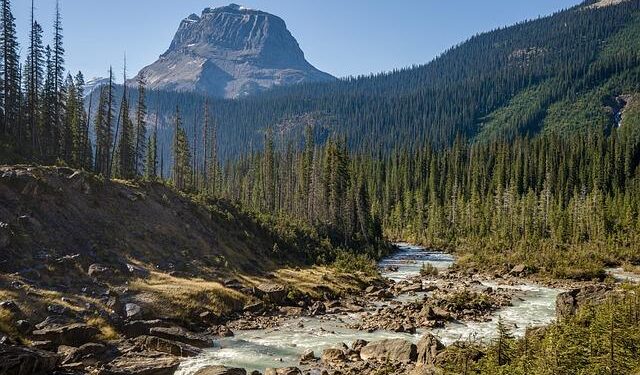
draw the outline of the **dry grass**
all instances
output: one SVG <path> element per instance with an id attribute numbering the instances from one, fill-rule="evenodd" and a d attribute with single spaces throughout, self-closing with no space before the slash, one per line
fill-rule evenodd
<path id="1" fill-rule="evenodd" d="M 91 326 L 98 328 L 100 331 L 100 338 L 104 340 L 114 340 L 120 338 L 114 327 L 110 325 L 107 321 L 99 317 L 98 317 L 88 319 L 86 323 Z"/>
<path id="2" fill-rule="evenodd" d="M 362 273 L 351 274 L 339 273 L 334 269 L 325 267 L 312 267 L 301 269 L 280 269 L 274 273 L 275 279 L 270 281 L 287 285 L 297 290 L 314 298 L 321 298 L 324 292 L 329 291 L 334 295 L 339 295 L 358 292 L 368 285 L 372 278 Z"/>
<path id="3" fill-rule="evenodd" d="M 135 281 L 130 284 L 130 289 L 136 293 L 140 293 L 139 300 L 149 307 L 153 309 L 156 315 L 164 315 L 169 317 L 184 318 L 206 311 L 210 311 L 218 315 L 222 315 L 243 307 L 248 298 L 237 291 L 225 287 L 220 283 L 198 279 L 190 279 L 178 278 L 154 271 L 148 279 Z"/>

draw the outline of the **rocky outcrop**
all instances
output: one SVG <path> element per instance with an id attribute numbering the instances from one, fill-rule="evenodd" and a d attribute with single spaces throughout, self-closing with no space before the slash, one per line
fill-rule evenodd
<path id="1" fill-rule="evenodd" d="M 417 363 L 424 365 L 433 365 L 439 352 L 445 349 L 445 347 L 436 337 L 429 333 L 426 333 L 417 344 Z"/>
<path id="2" fill-rule="evenodd" d="M 199 15 L 194 14 L 183 20 L 169 48 L 157 61 L 141 70 L 140 74 L 145 76 L 150 88 L 180 91 L 194 91 L 203 92 L 213 96 L 233 98 L 254 94 L 274 86 L 295 84 L 316 81 L 327 81 L 335 79 L 331 76 L 318 70 L 308 63 L 296 40 L 287 29 L 284 21 L 278 17 L 262 11 L 249 9 L 231 3 L 231 5 L 213 9 L 207 8 Z"/>
<path id="3" fill-rule="evenodd" d="M 213 340 L 206 337 L 186 330 L 180 327 L 154 327 L 149 330 L 150 335 L 187 344 L 199 348 L 207 348 L 213 346 Z"/>
<path id="4" fill-rule="evenodd" d="M 34 331 L 32 334 L 36 341 L 50 341 L 58 345 L 79 346 L 93 341 L 93 340 L 99 332 L 97 328 L 81 323 L 75 323 L 64 326 L 45 328 Z"/>
<path id="5" fill-rule="evenodd" d="M 175 357 L 159 353 L 131 353 L 124 356 L 117 358 L 106 365 L 100 370 L 100 375 L 173 375 L 181 362 Z"/>
<path id="6" fill-rule="evenodd" d="M 603 302 L 612 291 L 612 289 L 603 285 L 591 285 L 581 288 L 572 289 L 566 292 L 559 294 L 556 299 L 556 316 L 559 321 L 567 319 L 574 315 L 580 307 L 590 304 L 597 304 Z"/>
<path id="7" fill-rule="evenodd" d="M 379 341 L 372 342 L 363 347 L 360 352 L 360 357 L 366 361 L 372 361 L 384 362 L 388 361 L 393 362 L 402 362 L 407 363 L 416 361 L 418 356 L 416 345 L 408 341 L 401 339 L 387 339 Z"/>
<path id="8" fill-rule="evenodd" d="M 264 283 L 255 287 L 254 293 L 259 297 L 273 303 L 277 304 L 282 302 L 285 298 L 287 294 L 287 290 L 285 286 L 280 284 L 272 283 Z"/>
<path id="9" fill-rule="evenodd" d="M 44 375 L 49 373 L 57 367 L 60 359 L 57 354 L 45 351 L 35 349 L 18 347 L 13 347 L 0 344 L 0 374 L 15 375 Z"/>
<path id="10" fill-rule="evenodd" d="M 202 353 L 202 350 L 194 346 L 180 342 L 153 336 L 141 336 L 135 339 L 135 340 L 143 350 L 152 350 L 169 354 L 180 357 L 191 357 L 196 356 Z"/>

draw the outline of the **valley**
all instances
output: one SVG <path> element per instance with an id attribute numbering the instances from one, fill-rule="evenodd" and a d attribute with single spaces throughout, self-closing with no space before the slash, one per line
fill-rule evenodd
<path id="1" fill-rule="evenodd" d="M 64 60 L 77 55 L 64 44 L 61 0 L 56 0 L 51 34 L 37 21 L 37 6 L 1 0 L 0 11 L 0 375 L 496 375 L 634 375 L 640 367 L 640 0 L 583 0 L 554 13 L 479 33 L 418 65 L 375 74 L 337 78 L 311 65 L 283 17 L 236 3 L 185 12 L 169 46 L 158 59 L 144 51 L 145 67 L 129 76 L 127 65 L 103 67 L 108 77 L 86 80 L 82 72 L 67 72 Z M 157 15 L 187 6 L 174 2 L 147 8 L 143 1 L 130 4 L 131 10 Z M 382 27 L 358 20 L 361 30 L 341 37 L 356 38 Z M 305 18 L 312 4 L 298 3 L 284 10 Z M 27 9 L 31 17 L 28 40 L 16 24 L 24 22 Z M 105 34 L 85 25 L 87 34 L 98 40 Z M 389 36 L 415 26 L 408 23 L 389 31 Z M 296 19 L 292 30 L 307 30 L 304 20 Z M 115 37 L 104 46 L 128 45 Z M 77 18 L 78 4 L 65 3 Z M 319 44 L 307 35 L 304 46 Z M 333 57 L 346 65 L 347 55 Z"/>

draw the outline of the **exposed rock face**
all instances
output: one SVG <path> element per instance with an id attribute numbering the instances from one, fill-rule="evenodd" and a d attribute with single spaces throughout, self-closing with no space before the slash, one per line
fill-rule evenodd
<path id="1" fill-rule="evenodd" d="M 611 289 L 605 286 L 597 285 L 591 285 L 581 288 L 572 290 L 559 294 L 556 300 L 556 315 L 558 320 L 563 320 L 569 318 L 574 315 L 581 306 L 603 302 L 611 292 Z"/>
<path id="2" fill-rule="evenodd" d="M 173 375 L 177 369 L 180 363 L 179 359 L 174 357 L 161 354 L 143 353 L 138 354 L 129 354 L 118 358 L 108 364 L 101 370 L 101 374 L 106 375 Z"/>
<path id="3" fill-rule="evenodd" d="M 191 345 L 180 342 L 153 336 L 141 336 L 136 339 L 136 341 L 144 350 L 153 350 L 169 354 L 180 357 L 191 357 L 196 356 L 202 353 L 202 350 Z"/>
<path id="4" fill-rule="evenodd" d="M 284 21 L 278 17 L 261 11 L 245 8 L 232 4 L 228 6 L 213 9 L 209 8 L 205 9 L 200 16 L 194 14 L 183 20 L 169 48 L 157 61 L 141 70 L 147 79 L 150 88 L 183 91 L 197 91 L 220 97 L 234 98 L 253 94 L 274 86 L 294 84 L 304 82 L 333 80 L 333 77 L 318 70 L 308 63 L 296 40 L 287 29 Z"/>
<path id="5" fill-rule="evenodd" d="M 6 346 L 0 344 L 0 374 L 25 375 L 33 375 L 48 374 L 58 365 L 59 359 L 58 355 L 54 353 L 33 349 Z"/>
<path id="6" fill-rule="evenodd" d="M 417 363 L 425 365 L 433 365 L 435 362 L 437 354 L 441 351 L 445 349 L 445 347 L 436 337 L 429 333 L 426 333 L 417 344 Z"/>
<path id="7" fill-rule="evenodd" d="M 59 345 L 78 346 L 91 342 L 99 332 L 97 328 L 80 323 L 77 323 L 59 327 L 45 328 L 33 332 L 34 338 L 38 341 L 51 341 Z"/>
<path id="8" fill-rule="evenodd" d="M 363 360 L 373 360 L 381 362 L 405 362 L 403 363 L 415 362 L 417 358 L 417 346 L 408 341 L 401 339 L 388 339 L 370 343 L 361 349 L 360 355 Z"/>
<path id="9" fill-rule="evenodd" d="M 213 346 L 213 341 L 201 335 L 196 334 L 179 327 L 154 327 L 149 329 L 150 335 L 155 336 L 169 340 L 177 341 L 183 343 L 200 348 L 205 348 Z"/>

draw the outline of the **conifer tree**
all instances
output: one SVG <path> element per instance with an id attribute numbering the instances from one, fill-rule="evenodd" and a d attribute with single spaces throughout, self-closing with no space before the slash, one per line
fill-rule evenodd
<path id="1" fill-rule="evenodd" d="M 191 166 L 191 154 L 186 134 L 182 126 L 182 120 L 178 106 L 176 106 L 174 125 L 173 158 L 173 169 L 172 178 L 174 186 L 179 190 L 186 191 L 192 189 L 192 183 L 191 179 L 192 175 Z"/>
<path id="2" fill-rule="evenodd" d="M 24 118 L 29 136 L 30 146 L 29 150 L 35 158 L 41 158 L 43 151 L 41 145 L 43 132 L 42 115 L 42 93 L 44 81 L 45 53 L 42 41 L 42 27 L 35 21 L 33 11 L 33 0 L 32 1 L 30 42 L 23 75 L 25 98 L 25 113 Z"/>
<path id="3" fill-rule="evenodd" d="M 18 45 L 15 27 L 15 19 L 12 13 L 10 0 L 2 0 L 1 7 L 2 26 L 0 37 L 0 44 L 2 48 L 2 87 L 3 91 L 2 100 L 2 112 L 3 116 L 1 121 L 3 125 L 5 133 L 9 133 L 17 144 L 23 144 L 26 133 L 21 127 L 20 120 L 20 103 L 21 99 L 20 82 L 20 65 L 18 53 Z"/>
<path id="4" fill-rule="evenodd" d="M 155 122 L 153 131 L 151 135 L 149 136 L 148 143 L 146 159 L 146 168 L 145 166 L 146 177 L 151 180 L 155 180 L 158 176 L 158 131 L 159 111 L 156 111 Z"/>
<path id="5" fill-rule="evenodd" d="M 146 118 L 147 114 L 146 97 L 146 83 L 144 73 L 141 72 L 138 77 L 138 98 L 136 111 L 135 150 L 135 175 L 140 176 L 144 175 L 144 168 L 145 170 L 144 160 L 147 146 L 146 142 L 147 138 L 146 131 Z"/>

